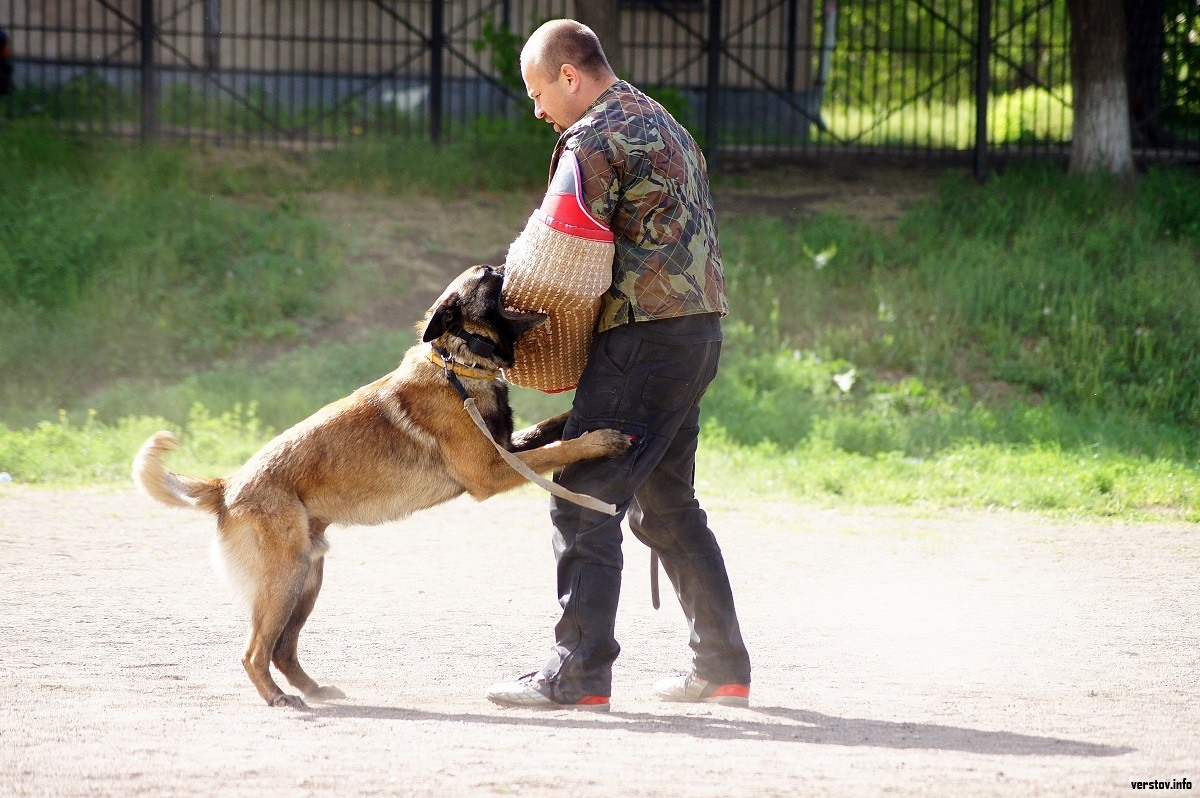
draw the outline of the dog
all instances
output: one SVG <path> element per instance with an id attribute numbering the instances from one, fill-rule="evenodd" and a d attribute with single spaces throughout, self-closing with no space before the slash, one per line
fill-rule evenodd
<path id="1" fill-rule="evenodd" d="M 297 653 L 298 636 L 314 606 L 322 584 L 328 525 L 381 524 L 467 493 L 478 501 L 521 484 L 526 480 L 506 463 L 465 411 L 463 394 L 472 397 L 493 438 L 535 471 L 544 474 L 580 460 L 616 456 L 631 447 L 630 437 L 606 428 L 561 441 L 566 413 L 514 434 L 506 382 L 498 378 L 512 363 L 518 337 L 546 319 L 543 314 L 513 311 L 502 306 L 503 268 L 484 265 L 468 268 L 449 285 L 425 316 L 421 341 L 409 349 L 395 371 L 333 403 L 277 436 L 227 478 L 202 478 L 173 473 L 164 466 L 162 456 L 178 445 L 174 434 L 158 431 L 140 448 L 133 463 L 133 479 L 142 492 L 165 505 L 200 509 L 217 515 L 219 553 L 233 578 L 244 590 L 251 610 L 251 635 L 241 663 L 267 705 L 306 708 L 305 699 L 323 701 L 346 697 L 337 687 L 320 685 L 301 668 Z M 270 676 L 271 662 L 304 697 L 285 693 Z"/>

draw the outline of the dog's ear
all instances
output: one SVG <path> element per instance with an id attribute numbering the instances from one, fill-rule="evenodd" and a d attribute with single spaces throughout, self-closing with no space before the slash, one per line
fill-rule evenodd
<path id="1" fill-rule="evenodd" d="M 461 299 L 457 293 L 450 293 L 441 300 L 435 307 L 430 310 L 429 317 L 422 336 L 422 342 L 430 342 L 440 337 L 461 320 Z"/>
<path id="2" fill-rule="evenodd" d="M 523 334 L 545 322 L 548 318 L 548 314 L 532 311 L 522 311 L 501 307 L 501 313 L 503 317 L 512 323 L 518 335 Z"/>

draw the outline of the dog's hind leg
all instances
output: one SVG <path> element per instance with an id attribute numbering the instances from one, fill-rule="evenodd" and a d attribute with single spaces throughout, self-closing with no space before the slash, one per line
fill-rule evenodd
<path id="1" fill-rule="evenodd" d="M 323 534 L 324 526 L 311 522 L 313 526 L 310 530 L 311 548 L 311 564 L 300 596 L 276 644 L 273 659 L 274 664 L 290 683 L 311 700 L 323 701 L 345 698 L 345 694 L 335 686 L 321 686 L 304 671 L 298 660 L 298 636 L 312 611 L 322 585 L 323 577 L 324 554 L 328 547 Z"/>
<path id="2" fill-rule="evenodd" d="M 245 547 L 257 549 L 253 566 L 250 637 L 242 661 L 247 674 L 264 700 L 271 706 L 289 706 L 302 709 L 308 707 L 299 696 L 285 694 L 271 677 L 269 668 L 279 641 L 308 582 L 312 566 L 306 518 L 302 509 L 263 516 L 232 518 L 223 532 L 229 540 L 239 539 Z"/>

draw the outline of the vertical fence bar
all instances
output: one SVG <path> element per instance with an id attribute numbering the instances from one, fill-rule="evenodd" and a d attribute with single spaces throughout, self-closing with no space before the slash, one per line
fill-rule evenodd
<path id="1" fill-rule="evenodd" d="M 975 62 L 975 97 L 976 113 L 974 159 L 975 178 L 981 182 L 988 178 L 988 109 L 989 87 L 991 0 L 979 0 L 976 35 Z"/>
<path id="2" fill-rule="evenodd" d="M 786 12 L 787 22 L 785 53 L 785 73 L 784 78 L 785 84 L 784 88 L 791 96 L 796 90 L 796 66 L 797 54 L 800 48 L 798 37 L 799 28 L 798 15 L 799 0 L 788 0 Z"/>
<path id="3" fill-rule="evenodd" d="M 431 16 L 429 45 L 430 49 L 430 71 L 429 75 L 430 89 L 429 95 L 430 131 L 431 142 L 441 144 L 443 135 L 442 124 L 444 93 L 444 58 L 445 44 L 444 21 L 444 0 L 433 0 L 430 4 Z"/>
<path id="4" fill-rule="evenodd" d="M 205 0 L 203 15 L 203 41 L 204 67 L 210 73 L 215 73 L 220 66 L 221 0 Z"/>
<path id="5" fill-rule="evenodd" d="M 704 110 L 687 119 L 713 161 L 737 148 L 758 155 L 771 146 L 802 150 L 821 139 L 846 155 L 869 151 L 934 159 L 941 155 L 970 157 L 976 178 L 988 179 L 991 155 L 1057 155 L 1063 150 L 1070 107 L 1065 0 L 979 0 L 972 2 L 865 0 L 843 3 L 839 48 L 834 51 L 837 0 L 710 0 L 674 3 L 645 0 L 626 25 L 627 72 L 654 87 L 662 81 L 683 94 L 692 108 Z M 344 137 L 345 124 L 361 122 L 351 103 L 372 104 L 379 89 L 428 89 L 428 98 L 413 122 L 389 106 L 380 128 L 410 131 L 443 143 L 463 134 L 463 112 L 493 107 L 493 91 L 480 82 L 463 57 L 483 16 L 498 13 L 523 31 L 530 21 L 570 13 L 566 0 L 462 0 L 458 6 L 441 0 L 19 0 L 9 0 L 12 17 L 4 20 L 18 58 L 22 90 L 0 103 L 0 117 L 31 112 L 26 86 L 42 93 L 59 126 L 83 132 L 116 132 L 148 142 L 181 133 L 234 142 Z M 1185 11 L 1164 21 L 1166 81 L 1159 112 L 1186 114 L 1190 79 L 1181 60 L 1194 50 L 1195 0 L 1178 0 Z M 828 87 L 836 135 L 812 127 L 812 139 L 791 140 L 781 104 L 810 92 L 814 111 Z M 1197 129 L 1185 115 L 1163 157 L 1195 158 Z M 94 78 L 114 87 L 112 93 L 74 91 Z M 185 78 L 204 88 L 200 100 L 185 90 Z M 956 136 L 960 123 L 974 125 L 973 133 Z M 823 18 L 828 39 L 815 37 Z M 324 113 L 305 113 L 313 100 Z M 649 13 L 665 4 L 672 13 Z"/>
<path id="6" fill-rule="evenodd" d="M 215 119 L 217 115 L 210 99 L 214 94 L 212 87 L 216 84 L 220 67 L 221 6 L 221 0 L 205 0 L 203 12 L 203 35 L 204 71 L 200 81 L 201 125 L 209 132 L 216 128 Z"/>
<path id="7" fill-rule="evenodd" d="M 269 44 L 268 33 L 270 29 L 267 13 L 267 3 L 261 3 L 258 14 L 257 47 L 252 57 L 257 59 L 252 68 L 258 70 L 260 77 L 260 93 L 257 98 L 248 92 L 253 107 L 246 117 L 248 140 L 256 131 L 259 145 L 266 144 L 266 127 L 265 120 L 270 112 L 271 96 L 267 83 L 269 58 L 268 53 Z"/>
<path id="8" fill-rule="evenodd" d="M 709 19 L 707 47 L 707 71 L 705 129 L 706 144 L 709 152 L 706 156 L 710 168 L 715 165 L 719 143 L 720 110 L 719 105 L 722 28 L 722 0 L 709 0 Z"/>
<path id="9" fill-rule="evenodd" d="M 140 51 L 141 61 L 141 137 L 143 142 L 148 142 L 157 137 L 157 90 L 154 57 L 155 26 L 154 21 L 154 0 L 141 0 Z"/>

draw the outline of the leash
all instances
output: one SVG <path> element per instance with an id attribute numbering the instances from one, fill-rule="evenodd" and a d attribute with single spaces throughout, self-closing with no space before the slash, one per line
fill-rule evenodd
<path id="1" fill-rule="evenodd" d="M 458 376 L 493 381 L 497 379 L 495 374 L 472 369 L 454 361 L 446 350 L 433 343 L 429 356 L 430 361 L 442 367 L 447 379 L 463 401 L 466 411 L 476 425 L 495 448 L 504 461 L 528 480 L 559 497 L 584 507 L 613 516 L 617 514 L 615 505 L 603 502 L 591 496 L 571 491 L 537 474 L 522 461 L 495 441 L 482 416 Z M 650 586 L 652 606 L 657 611 L 660 607 L 659 568 L 659 556 L 652 548 L 650 563 Z M 481 355 L 474 344 L 469 347 Z"/>
<path id="2" fill-rule="evenodd" d="M 497 375 L 468 368 L 453 361 L 448 352 L 434 344 L 431 348 L 429 361 L 441 365 L 448 380 L 463 401 L 466 411 L 476 425 L 495 448 L 505 462 L 529 481 L 541 487 L 554 495 L 584 507 L 613 516 L 618 513 L 615 505 L 601 501 L 594 497 L 572 491 L 546 479 L 531 469 L 522 461 L 495 441 L 482 416 L 458 376 L 496 381 Z"/>
<path id="3" fill-rule="evenodd" d="M 651 549 L 650 564 L 650 586 L 652 606 L 656 610 L 660 609 L 659 577 L 659 557 L 657 551 Z"/>

